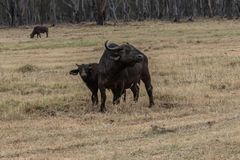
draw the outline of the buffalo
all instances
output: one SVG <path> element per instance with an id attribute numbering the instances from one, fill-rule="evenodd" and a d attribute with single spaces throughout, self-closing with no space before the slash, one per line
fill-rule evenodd
<path id="1" fill-rule="evenodd" d="M 132 45 L 128 43 L 119 45 L 113 43 L 109 44 L 107 40 L 105 43 L 105 50 L 99 62 L 98 71 L 98 87 L 100 91 L 101 95 L 101 101 L 100 112 L 105 112 L 106 110 L 105 104 L 106 100 L 106 89 L 111 89 L 114 94 L 114 101 L 118 101 L 125 89 L 130 88 L 134 91 L 137 87 L 132 87 L 137 85 L 141 79 L 145 85 L 146 90 L 148 94 L 149 98 L 150 107 L 154 105 L 153 92 L 153 88 L 151 83 L 151 79 L 148 66 L 148 58 L 140 51 Z"/>
<path id="2" fill-rule="evenodd" d="M 92 63 L 88 64 L 82 64 L 80 65 L 76 64 L 78 68 L 70 71 L 71 76 L 72 75 L 76 75 L 79 74 L 82 79 L 85 83 L 92 93 L 91 100 L 93 105 L 97 105 L 98 103 L 98 94 L 97 96 L 98 90 L 98 64 L 96 63 Z"/>
<path id="3" fill-rule="evenodd" d="M 48 37 L 48 27 L 42 26 L 35 26 L 31 34 L 30 35 L 31 39 L 32 37 L 33 39 L 36 34 L 38 39 L 39 36 L 41 39 L 41 33 L 46 33 L 46 37 Z"/>
<path id="4" fill-rule="evenodd" d="M 71 70 L 70 73 L 72 75 L 77 75 L 79 74 L 81 78 L 90 90 L 92 93 L 91 99 L 93 105 L 97 105 L 98 103 L 98 94 L 97 96 L 98 90 L 98 64 L 96 63 L 91 63 L 89 64 L 82 64 L 80 65 L 76 64 L 77 68 L 78 69 Z M 139 84 L 133 84 L 131 88 L 132 91 L 134 96 L 134 101 L 136 101 L 138 100 L 139 92 Z M 116 99 L 115 91 L 116 90 L 112 89 L 113 95 L 113 104 L 115 104 L 117 103 L 115 99 Z M 124 90 L 122 94 L 124 95 L 124 101 L 126 101 L 126 90 Z"/>

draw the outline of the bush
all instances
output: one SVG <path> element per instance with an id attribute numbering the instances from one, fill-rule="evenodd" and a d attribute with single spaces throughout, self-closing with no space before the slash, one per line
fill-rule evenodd
<path id="1" fill-rule="evenodd" d="M 39 68 L 33 65 L 27 64 L 23 66 L 18 68 L 17 71 L 20 72 L 24 73 L 29 72 L 33 72 L 39 70 Z"/>

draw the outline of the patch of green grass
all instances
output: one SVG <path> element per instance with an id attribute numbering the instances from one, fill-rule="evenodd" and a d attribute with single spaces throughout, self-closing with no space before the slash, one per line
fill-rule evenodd
<path id="1" fill-rule="evenodd" d="M 80 100 L 76 99 L 77 96 L 69 96 L 67 97 L 63 97 L 47 98 L 47 97 L 40 100 L 29 102 L 24 103 L 24 105 L 22 108 L 22 112 L 28 115 L 32 115 L 49 116 L 55 116 L 62 113 L 65 114 L 69 113 L 74 114 L 81 114 L 85 112 L 85 107 L 83 106 L 86 106 L 85 100 L 78 101 Z"/>
<path id="2" fill-rule="evenodd" d="M 41 49 L 47 49 L 64 48 L 71 48 L 84 47 L 88 47 L 97 45 L 100 41 L 98 39 L 92 40 L 85 39 L 67 40 L 63 40 L 59 39 L 61 40 L 53 40 L 43 41 L 35 42 L 37 41 L 32 42 L 28 41 L 28 43 L 20 43 L 22 44 L 16 43 L 18 44 L 10 43 L 12 44 L 5 43 L 2 47 L 1 45 L 0 50 L 6 50 L 4 51 L 11 50 L 15 51 L 24 50 Z"/>
<path id="3" fill-rule="evenodd" d="M 224 32 L 220 31 L 222 32 L 212 32 L 211 36 L 221 38 L 235 37 L 239 37 L 240 36 L 240 32 L 236 31 L 228 31 Z"/>
<path id="4" fill-rule="evenodd" d="M 56 83 L 50 86 L 49 87 L 49 88 L 54 89 L 66 89 L 68 86 L 65 84 Z"/>
<path id="5" fill-rule="evenodd" d="M 166 102 L 180 102 L 187 101 L 187 97 L 183 96 L 174 95 L 170 94 L 157 94 L 156 97 L 158 99 L 161 101 Z"/>
<path id="6" fill-rule="evenodd" d="M 70 92 L 71 88 L 68 85 L 64 84 L 60 84 L 58 83 L 50 85 L 45 85 L 37 83 L 13 83 L 9 84 L 6 82 L 0 84 L 0 93 L 9 92 L 14 95 L 19 95 L 26 96 L 34 94 L 40 94 L 44 96 L 46 95 L 55 94 L 59 94 L 59 93 L 63 94 L 69 92 Z"/>
<path id="7" fill-rule="evenodd" d="M 0 92 L 7 92 L 11 90 L 11 87 L 9 85 L 3 84 L 1 82 L 0 87 Z"/>
<path id="8" fill-rule="evenodd" d="M 4 101 L 0 101 L 0 119 L 18 119 L 22 117 L 22 115 L 19 111 L 20 107 L 21 109 L 22 102 L 17 100 L 11 99 Z"/>
<path id="9" fill-rule="evenodd" d="M 85 40 L 82 39 L 78 40 L 72 40 L 64 41 L 66 40 L 62 41 L 58 42 L 58 41 L 49 42 L 40 44 L 30 45 L 32 46 L 26 46 L 28 47 L 24 48 L 24 50 L 33 49 L 46 49 L 63 48 L 68 48 L 85 47 L 93 46 L 97 45 L 98 41 L 96 40 Z"/>
<path id="10" fill-rule="evenodd" d="M 235 58 L 229 61 L 231 62 L 227 62 L 229 63 L 225 66 L 230 67 L 239 67 L 240 65 L 240 58 L 238 57 L 233 57 Z"/>
<path id="11" fill-rule="evenodd" d="M 230 84 L 210 84 L 210 88 L 214 90 L 227 90 L 225 89 L 229 88 Z"/>
<path id="12" fill-rule="evenodd" d="M 163 134 L 172 133 L 176 132 L 177 131 L 173 129 L 169 129 L 162 127 L 160 127 L 156 125 L 151 125 L 150 131 L 149 129 L 147 132 L 144 132 L 145 137 L 146 136 L 150 136 Z"/>
<path id="13" fill-rule="evenodd" d="M 239 90 L 240 86 L 240 83 L 236 81 L 237 82 L 231 83 L 233 82 L 228 82 L 214 83 L 216 84 L 212 83 L 210 84 L 210 88 L 211 90 L 222 91 L 228 91 Z"/>
<path id="14" fill-rule="evenodd" d="M 50 97 L 42 97 L 41 99 L 25 101 L 22 101 L 11 99 L 5 101 L 1 101 L 0 104 L 0 119 L 17 119 L 21 117 L 22 116 L 54 116 L 63 114 L 64 115 L 69 114 L 74 115 L 83 114 L 87 111 L 85 106 L 90 102 L 86 102 L 86 99 L 82 97 L 82 98 L 78 95 L 73 96 Z M 75 97 L 80 97 L 81 99 L 77 98 Z"/>
<path id="15" fill-rule="evenodd" d="M 16 101 L 16 100 L 11 99 L 6 101 L 1 101 L 0 104 L 0 112 L 2 112 L 6 110 L 10 110 L 12 108 L 20 105 L 22 103 L 20 101 Z"/>

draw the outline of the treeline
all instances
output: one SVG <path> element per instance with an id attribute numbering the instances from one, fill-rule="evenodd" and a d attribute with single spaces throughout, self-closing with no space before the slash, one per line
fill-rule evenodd
<path id="1" fill-rule="evenodd" d="M 0 25 L 8 25 L 12 26 L 34 24 L 38 24 L 49 23 L 53 24 L 60 23 L 79 23 L 85 21 L 95 21 L 102 26 L 105 20 L 110 20 L 116 23 L 121 20 L 122 21 L 154 19 L 168 19 L 176 22 L 186 17 L 190 20 L 195 17 L 215 17 L 238 18 L 240 15 L 240 0 L 0 0 Z"/>

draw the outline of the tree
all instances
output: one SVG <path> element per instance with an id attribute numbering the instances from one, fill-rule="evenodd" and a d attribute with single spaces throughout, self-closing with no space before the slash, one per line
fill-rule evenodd
<path id="1" fill-rule="evenodd" d="M 42 24 L 49 23 L 54 24 L 63 22 L 64 23 L 78 23 L 82 21 L 95 21 L 99 25 L 103 25 L 106 18 L 115 22 L 123 20 L 124 21 L 134 20 L 157 19 L 173 20 L 177 22 L 185 18 L 192 21 L 196 17 L 226 17 L 230 19 L 234 17 L 238 18 L 240 15 L 240 0 L 0 0 L 0 25 L 7 25 L 12 26 L 32 24 Z"/>
<path id="2" fill-rule="evenodd" d="M 104 23 L 105 18 L 106 14 L 106 10 L 107 0 L 96 0 L 96 3 L 97 7 L 96 5 L 97 9 L 97 21 L 96 19 L 97 25 L 103 25 Z"/>
<path id="3" fill-rule="evenodd" d="M 109 4 L 109 7 L 112 13 L 113 19 L 114 19 L 114 23 L 116 24 L 118 20 L 117 19 L 116 13 L 117 9 L 117 8 L 119 4 L 115 4 L 117 3 L 113 0 L 108 0 Z"/>

